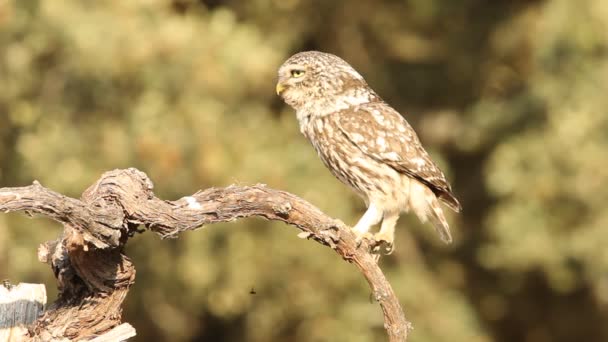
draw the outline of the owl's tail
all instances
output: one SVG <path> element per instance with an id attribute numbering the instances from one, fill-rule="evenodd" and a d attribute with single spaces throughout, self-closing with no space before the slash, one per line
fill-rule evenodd
<path id="1" fill-rule="evenodd" d="M 421 221 L 426 222 L 428 218 L 444 243 L 451 243 L 452 239 L 448 223 L 444 215 L 438 199 L 434 192 L 423 184 L 417 181 L 412 180 L 410 184 L 410 207 L 414 209 L 415 212 Z"/>
<path id="2" fill-rule="evenodd" d="M 429 199 L 428 203 L 430 210 L 429 216 L 431 222 L 440 236 L 443 242 L 447 243 L 451 243 L 452 239 L 448 223 L 444 215 L 441 207 L 437 198 L 433 195 L 434 199 Z"/>

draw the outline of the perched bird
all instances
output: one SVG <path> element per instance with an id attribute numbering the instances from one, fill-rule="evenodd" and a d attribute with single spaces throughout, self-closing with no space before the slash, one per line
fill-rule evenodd
<path id="1" fill-rule="evenodd" d="M 355 190 L 364 200 L 368 209 L 353 228 L 359 239 L 370 236 L 369 229 L 382 221 L 380 230 L 374 237 L 378 244 L 383 243 L 388 252 L 393 251 L 394 229 L 400 214 L 413 210 L 422 222 L 431 221 L 443 241 L 447 243 L 452 241 L 450 231 L 439 202 L 443 203 L 456 212 L 460 211 L 461 207 L 444 175 L 431 159 L 422 146 L 416 133 L 404 118 L 376 94 L 357 71 L 342 59 L 332 54 L 314 51 L 296 53 L 284 62 L 278 72 L 277 94 L 289 105 L 295 109 L 301 132 L 309 139 L 326 167 L 341 181 Z"/>

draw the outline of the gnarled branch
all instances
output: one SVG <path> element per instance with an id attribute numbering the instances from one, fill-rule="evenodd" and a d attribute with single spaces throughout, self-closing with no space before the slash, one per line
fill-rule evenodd
<path id="1" fill-rule="evenodd" d="M 127 256 L 122 253 L 124 245 L 141 225 L 163 237 L 173 237 L 184 231 L 197 229 L 207 224 L 230 221 L 245 217 L 258 216 L 287 223 L 302 230 L 301 236 L 314 240 L 335 250 L 343 259 L 356 265 L 369 283 L 374 297 L 380 304 L 384 315 L 385 325 L 390 341 L 405 341 L 410 325 L 407 321 L 395 294 L 378 265 L 375 256 L 369 253 L 369 244 L 365 239 L 359 247 L 355 235 L 341 222 L 331 218 L 309 203 L 292 194 L 260 185 L 244 187 L 211 188 L 174 201 L 164 201 L 154 196 L 152 183 L 144 173 L 135 169 L 108 171 L 78 199 L 69 198 L 45 188 L 37 182 L 30 186 L 0 189 L 0 212 L 21 211 L 47 216 L 63 224 L 64 232 L 58 240 L 45 243 L 39 249 L 39 259 L 50 264 L 59 282 L 59 298 L 36 322 L 30 333 L 31 340 L 67 338 L 71 340 L 88 339 L 113 329 L 121 323 L 121 305 L 135 277 L 135 269 Z"/>

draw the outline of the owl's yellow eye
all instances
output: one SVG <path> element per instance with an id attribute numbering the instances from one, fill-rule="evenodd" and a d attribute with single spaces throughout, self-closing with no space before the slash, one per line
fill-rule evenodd
<path id="1" fill-rule="evenodd" d="M 298 78 L 304 76 L 305 72 L 304 70 L 298 69 L 294 69 L 290 71 L 291 76 L 294 78 Z"/>

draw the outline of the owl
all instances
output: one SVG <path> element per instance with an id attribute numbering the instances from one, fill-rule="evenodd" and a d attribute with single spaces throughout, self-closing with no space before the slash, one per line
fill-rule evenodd
<path id="1" fill-rule="evenodd" d="M 324 164 L 336 178 L 353 189 L 365 202 L 368 209 L 353 228 L 359 239 L 374 237 L 377 246 L 382 246 L 389 254 L 393 248 L 395 226 L 401 213 L 413 211 L 422 222 L 430 221 L 444 242 L 450 243 L 452 239 L 440 202 L 456 212 L 460 211 L 461 207 L 443 173 L 435 164 L 422 146 L 418 136 L 402 115 L 381 99 L 368 85 L 362 76 L 344 60 L 332 54 L 314 51 L 296 53 L 284 62 L 278 71 L 277 94 L 295 110 L 301 132 L 309 140 Z M 380 229 L 375 235 L 371 236 L 370 228 L 381 223 Z"/>

